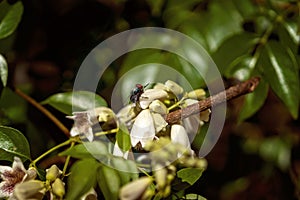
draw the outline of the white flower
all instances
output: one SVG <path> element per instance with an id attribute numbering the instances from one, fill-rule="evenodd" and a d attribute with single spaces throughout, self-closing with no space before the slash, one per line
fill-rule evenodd
<path id="1" fill-rule="evenodd" d="M 131 144 L 134 148 L 136 146 L 138 142 L 140 142 L 143 148 L 147 141 L 152 140 L 155 136 L 155 129 L 153 119 L 149 109 L 147 109 L 141 111 L 136 118 L 131 130 L 130 134 L 131 140 Z"/>
<path id="2" fill-rule="evenodd" d="M 168 112 L 168 110 L 166 106 L 159 100 L 155 100 L 149 105 L 149 109 L 153 112 L 158 113 L 164 115 L 166 115 Z"/>
<path id="3" fill-rule="evenodd" d="M 147 89 L 149 90 L 144 90 L 146 91 L 142 94 L 141 95 L 139 99 L 139 103 L 142 109 L 147 109 L 151 102 L 153 102 L 154 100 L 166 98 L 168 97 L 168 93 L 165 90 L 161 89 Z"/>
<path id="4" fill-rule="evenodd" d="M 184 92 L 183 88 L 176 83 L 170 80 L 168 80 L 165 82 L 165 86 L 176 95 L 180 95 Z"/>
<path id="5" fill-rule="evenodd" d="M 181 145 L 187 149 L 192 155 L 193 153 L 193 151 L 191 149 L 190 142 L 185 129 L 182 125 L 174 124 L 171 128 L 171 140 L 173 143 L 177 143 Z M 178 157 L 182 156 L 181 155 L 181 153 L 178 153 Z"/>
<path id="6" fill-rule="evenodd" d="M 30 180 L 35 178 L 36 176 L 36 171 L 32 169 L 29 169 L 28 171 L 24 168 L 23 164 L 20 159 L 21 158 L 15 157 L 14 156 L 14 161 L 12 165 L 12 167 L 6 166 L 0 166 L 0 174 L 2 181 L 0 184 L 0 198 L 11 197 L 15 188 L 16 184 L 21 183 L 24 181 Z"/>
<path id="7" fill-rule="evenodd" d="M 73 116 L 67 116 L 67 118 L 75 120 L 74 121 L 74 125 L 71 130 L 70 132 L 71 136 L 76 136 L 82 134 L 86 135 L 85 136 L 90 142 L 93 141 L 94 137 L 92 126 L 96 125 L 100 123 L 104 123 L 109 122 L 107 123 L 112 123 L 116 122 L 116 118 L 114 113 L 110 108 L 104 107 L 97 107 L 97 108 L 86 111 L 80 112 L 72 112 Z"/>

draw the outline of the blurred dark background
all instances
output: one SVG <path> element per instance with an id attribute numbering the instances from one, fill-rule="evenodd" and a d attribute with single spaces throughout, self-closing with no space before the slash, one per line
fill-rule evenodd
<path id="1" fill-rule="evenodd" d="M 270 1 L 259 0 L 235 1 L 207 0 L 187 2 L 162 0 L 155 1 L 139 0 L 64 0 L 57 1 L 48 0 L 23 0 L 24 10 L 21 22 L 14 34 L 0 41 L 0 51 L 7 58 L 9 65 L 9 85 L 20 88 L 36 100 L 41 101 L 53 94 L 66 91 L 71 91 L 76 73 L 87 54 L 100 42 L 115 34 L 128 29 L 147 26 L 153 26 L 171 28 L 182 32 L 190 36 L 202 44 L 212 56 L 227 38 L 238 33 L 255 33 L 260 35 L 261 23 L 255 24 L 260 20 L 250 16 L 253 9 L 268 9 L 278 13 L 283 12 L 295 3 L 291 1 L 285 1 L 277 6 L 269 6 Z M 239 114 L 243 107 L 244 97 L 228 102 L 227 120 L 224 129 L 218 142 L 211 153 L 207 156 L 208 168 L 200 179 L 189 191 L 200 194 L 208 199 L 296 199 L 300 197 L 300 156 L 299 141 L 300 131 L 299 120 L 293 118 L 288 110 L 277 95 L 270 89 L 266 94 L 266 98 L 259 110 L 247 119 L 239 120 Z M 37 110 L 16 96 L 15 102 L 6 102 L 2 99 L 1 106 L 12 111 L 13 107 L 17 106 L 14 116 L 5 116 L 6 122 L 26 133 L 30 143 L 33 158 L 53 145 L 66 139 L 57 127 Z M 124 57 L 113 64 L 105 73 L 100 82 L 101 88 L 97 92 L 109 101 L 112 90 L 122 70 Z M 229 86 L 240 81 L 234 74 L 223 74 L 225 86 Z M 73 123 L 66 119 L 64 115 L 50 107 L 46 107 L 70 128 Z M 299 17 L 299 10 L 294 17 L 292 12 L 288 19 L 292 22 Z M 9 0 L 10 5 L 17 1 Z"/>

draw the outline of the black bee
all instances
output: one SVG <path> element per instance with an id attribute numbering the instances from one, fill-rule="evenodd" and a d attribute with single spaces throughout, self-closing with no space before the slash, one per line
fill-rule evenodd
<path id="1" fill-rule="evenodd" d="M 141 95 L 144 91 L 144 86 L 140 84 L 136 84 L 135 88 L 131 91 L 130 98 L 130 102 L 135 103 L 138 101 Z"/>

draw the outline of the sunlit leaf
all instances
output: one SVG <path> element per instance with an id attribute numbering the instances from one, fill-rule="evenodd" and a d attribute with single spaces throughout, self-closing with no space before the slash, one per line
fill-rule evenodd
<path id="1" fill-rule="evenodd" d="M 97 141 L 92 141 L 94 142 L 86 142 L 82 144 L 78 144 L 69 149 L 68 149 L 64 151 L 59 154 L 61 156 L 67 156 L 67 155 L 78 159 L 91 158 L 101 158 L 106 156 L 108 152 L 108 150 L 105 144 L 101 142 Z"/>
<path id="2" fill-rule="evenodd" d="M 251 93 L 246 95 L 242 109 L 240 112 L 239 119 L 240 122 L 250 117 L 254 114 L 261 108 L 265 101 L 267 97 L 268 91 L 268 84 L 262 79 L 261 79 L 259 84 L 255 90 Z"/>
<path id="3" fill-rule="evenodd" d="M 80 199 L 80 197 L 84 195 L 87 192 L 93 187 L 96 185 L 97 170 L 101 165 L 93 159 L 85 159 L 83 160 L 77 161 L 77 162 L 73 164 L 70 170 L 71 172 L 70 176 L 68 178 L 68 191 L 66 195 L 66 199 L 69 200 Z"/>
<path id="4" fill-rule="evenodd" d="M 260 66 L 263 71 L 264 76 L 267 81 L 275 93 L 283 102 L 287 107 L 293 118 L 297 118 L 298 116 L 300 91 L 299 82 L 298 67 L 295 58 L 289 49 L 285 47 L 278 42 L 274 41 L 269 41 L 260 58 Z"/>
<path id="5" fill-rule="evenodd" d="M 0 22 L 0 39 L 4 38 L 8 36 L 14 32 L 18 25 L 21 19 L 23 12 L 23 5 L 21 1 L 18 1 L 18 2 L 12 5 L 7 9 L 9 9 L 4 17 Z"/>
<path id="6" fill-rule="evenodd" d="M 109 199 L 113 200 L 115 199 L 117 200 L 118 198 L 119 191 L 121 184 L 120 178 L 116 170 L 107 166 L 103 165 L 102 167 L 98 169 L 97 180 L 99 186 L 105 198 L 105 199 Z"/>
<path id="7" fill-rule="evenodd" d="M 86 91 L 74 91 L 76 92 L 72 92 L 58 93 L 51 96 L 42 102 L 42 104 L 48 104 L 60 111 L 68 115 L 72 115 L 72 112 L 77 111 L 84 111 L 98 107 L 103 106 L 107 106 L 107 105 L 106 101 L 100 96 L 94 93 Z"/>
<path id="8" fill-rule="evenodd" d="M 116 139 L 119 147 L 124 151 L 128 151 L 131 147 L 130 135 L 128 130 L 126 126 L 124 124 L 120 124 L 119 130 L 118 131 L 116 135 Z"/>
<path id="9" fill-rule="evenodd" d="M 24 160 L 29 159 L 30 161 L 30 151 L 29 144 L 27 140 L 23 134 L 19 131 L 13 128 L 4 126 L 0 126 L 0 160 L 6 160 L 13 161 L 14 156 L 17 156 Z"/>
<path id="10" fill-rule="evenodd" d="M 178 171 L 177 172 L 177 176 L 182 179 L 182 182 L 186 182 L 190 184 L 191 185 L 192 185 L 201 177 L 203 170 L 204 169 L 192 168 L 185 168 L 183 169 L 182 169 Z"/>
<path id="11" fill-rule="evenodd" d="M 6 86 L 7 82 L 8 72 L 8 68 L 7 63 L 4 57 L 0 54 L 0 75 L 1 81 L 4 87 Z"/>

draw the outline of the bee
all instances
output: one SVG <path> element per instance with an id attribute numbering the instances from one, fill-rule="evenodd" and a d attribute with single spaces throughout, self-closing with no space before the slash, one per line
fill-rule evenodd
<path id="1" fill-rule="evenodd" d="M 135 88 L 131 91 L 130 98 L 130 102 L 135 103 L 138 101 L 139 101 L 139 99 L 141 95 L 144 91 L 144 86 L 140 84 L 136 84 Z"/>

